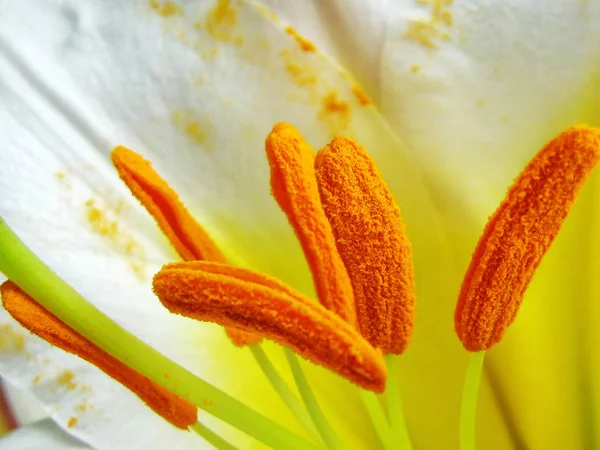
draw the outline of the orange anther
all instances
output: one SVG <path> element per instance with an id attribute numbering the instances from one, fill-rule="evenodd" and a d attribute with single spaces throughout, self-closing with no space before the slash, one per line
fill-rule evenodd
<path id="1" fill-rule="evenodd" d="M 344 265 L 337 251 L 334 236 L 322 208 L 314 170 L 315 153 L 293 126 L 284 123 L 276 124 L 266 141 L 266 151 L 271 169 L 271 183 L 273 195 L 294 229 L 312 273 L 317 295 L 321 303 L 351 324 L 356 324 L 356 315 L 354 305 L 352 286 Z"/>
<path id="2" fill-rule="evenodd" d="M 153 410 L 173 425 L 184 430 L 197 421 L 197 409 L 195 405 L 173 394 L 162 387 L 136 372 L 107 353 L 63 323 L 57 318 L 43 308 L 11 281 L 6 281 L 0 287 L 0 293 L 4 307 L 14 319 L 33 333 L 52 344 L 93 364 L 114 379 L 129 389 Z"/>
<path id="3" fill-rule="evenodd" d="M 201 225 L 199 225 L 179 199 L 178 195 L 171 188 L 152 167 L 151 163 L 138 154 L 124 147 L 120 146 L 114 149 L 111 155 L 112 160 L 121 178 L 133 194 L 154 218 L 175 249 L 184 260 L 205 260 L 225 262 L 224 256 Z"/>
<path id="4" fill-rule="evenodd" d="M 180 200 L 178 196 L 162 177 L 152 168 L 151 163 L 138 154 L 124 147 L 120 146 L 114 149 L 111 155 L 112 160 L 121 178 L 133 194 L 152 216 L 183 260 L 203 260 L 221 262 L 227 262 L 225 257 L 204 229 L 193 217 Z M 227 333 L 234 345 L 241 346 L 258 342 L 262 338 L 231 328 L 226 328 Z"/>
<path id="5" fill-rule="evenodd" d="M 600 157 L 600 130 L 584 126 L 577 126 L 569 129 L 548 143 L 525 168 L 515 181 L 501 204 L 487 224 L 474 252 L 463 282 L 455 313 L 455 329 L 465 348 L 470 351 L 485 350 L 500 341 L 506 329 L 515 319 L 524 294 L 542 258 L 552 243 L 584 183 Z"/>
<path id="6" fill-rule="evenodd" d="M 317 181 L 324 210 L 331 225 L 339 253 L 352 282 L 359 328 L 363 336 L 374 346 L 386 353 L 400 354 L 405 350 L 413 333 L 415 308 L 415 299 L 411 245 L 406 235 L 399 209 L 375 164 L 364 149 L 350 138 L 338 137 L 317 154 L 315 165 Z"/>
<path id="7" fill-rule="evenodd" d="M 380 392 L 384 389 L 387 372 L 381 353 L 370 345 L 354 328 L 332 312 L 304 297 L 293 289 L 270 277 L 244 269 L 215 263 L 193 261 L 166 265 L 154 278 L 154 291 L 161 301 L 170 311 L 199 320 L 214 322 L 226 326 L 235 326 L 241 329 L 260 334 L 292 349 L 304 357 L 333 371 L 364 388 Z"/>

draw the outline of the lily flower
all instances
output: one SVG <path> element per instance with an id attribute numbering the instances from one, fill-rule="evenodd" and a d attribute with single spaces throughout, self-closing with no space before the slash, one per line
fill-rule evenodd
<path id="1" fill-rule="evenodd" d="M 316 297 L 323 303 L 297 303 L 335 325 L 322 328 L 369 356 L 371 388 L 381 390 L 380 350 L 395 352 L 386 383 L 392 426 L 401 400 L 413 448 L 457 448 L 463 391 L 469 351 L 487 349 L 501 334 L 484 335 L 490 324 L 502 324 L 502 341 L 487 353 L 474 421 L 479 448 L 593 448 L 597 440 L 598 369 L 595 276 L 600 238 L 594 231 L 596 174 L 590 176 L 548 253 L 549 234 L 531 260 L 521 253 L 514 267 L 521 283 L 508 286 L 512 309 L 494 309 L 486 326 L 473 312 L 501 304 L 502 277 L 495 279 L 493 303 L 478 290 L 490 264 L 484 250 L 507 238 L 487 223 L 510 185 L 529 162 L 539 168 L 538 150 L 564 148 L 569 156 L 594 146 L 594 129 L 569 128 L 576 123 L 598 125 L 599 9 L 593 2 L 495 2 L 489 1 L 315 2 L 157 1 L 123 2 L 33 1 L 4 4 L 0 34 L 0 214 L 30 249 L 60 277 L 104 315 L 100 323 L 77 329 L 95 309 L 35 310 L 38 320 L 23 328 L 4 308 L 0 313 L 0 374 L 12 385 L 31 396 L 74 441 L 68 441 L 44 422 L 24 429 L 5 442 L 17 447 L 46 440 L 76 447 L 84 443 L 95 448 L 202 448 L 203 440 L 184 429 L 195 420 L 193 412 L 178 426 L 165 420 L 165 404 L 187 408 L 189 400 L 161 364 L 185 373 L 220 399 L 226 397 L 261 423 L 275 423 L 275 431 L 319 444 L 319 434 L 330 447 L 361 449 L 388 445 L 374 417 L 381 405 L 339 376 L 367 385 L 346 370 L 348 359 L 332 360 L 294 339 L 253 322 L 225 307 L 251 293 L 287 306 Z M 364 308 L 349 309 L 338 291 L 357 293 L 357 282 L 373 274 L 352 271 L 366 254 L 369 261 L 385 261 L 386 254 L 366 253 L 353 229 L 347 205 L 339 209 L 334 193 L 345 192 L 344 201 L 353 198 L 352 184 L 331 174 L 353 172 L 315 169 L 314 179 L 288 170 L 293 177 L 277 181 L 277 156 L 265 150 L 264 137 L 280 122 L 292 123 L 313 149 L 324 148 L 336 135 L 360 144 L 377 168 L 401 212 L 406 234 L 385 234 L 382 243 L 395 238 L 414 267 L 417 307 L 415 327 L 389 340 L 396 313 L 385 320 Z M 184 256 L 190 245 L 177 245 L 145 201 L 142 206 L 125 185 L 127 164 L 114 170 L 110 154 L 120 144 L 140 153 L 178 196 L 197 225 L 213 244 L 211 257 Z M 324 253 L 314 247 L 315 232 L 298 212 L 306 202 L 288 205 L 288 192 L 304 192 L 306 180 L 317 180 L 322 212 L 331 226 L 336 248 Z M 562 197 L 543 190 L 552 218 L 552 239 L 580 187 L 572 172 L 540 172 L 537 179 L 566 181 Z M 318 433 L 301 422 L 256 363 L 271 364 L 287 386 L 295 380 Z M 165 310 L 176 312 L 268 337 L 322 365 L 301 364 L 270 342 L 237 348 L 219 326 L 201 323 Z M 213 400 L 207 396 L 198 416 L 206 439 L 215 434 L 241 449 L 262 445 L 210 416 Z M 61 349 L 44 331 L 70 332 L 68 342 L 83 338 L 88 361 Z M 39 309 L 40 296 L 23 296 L 7 282 L 2 296 Z M 198 298 L 199 287 L 212 283 L 222 309 L 193 307 L 215 297 Z M 152 380 L 135 394 L 123 385 L 137 375 Z M 314 270 L 326 257 L 335 269 L 337 254 L 346 271 Z M 108 329 L 127 341 L 93 342 L 94 333 L 105 336 Z M 150 390 L 174 403 L 151 402 Z M 127 353 L 140 371 L 118 359 Z M 365 217 L 380 218 L 367 202 Z M 518 315 L 513 314 L 532 276 Z M 132 375 L 114 379 L 116 367 Z M 345 272 L 353 289 L 340 287 Z M 396 292 L 411 296 L 410 283 Z M 154 367 L 154 373 L 141 374 L 141 367 Z"/>

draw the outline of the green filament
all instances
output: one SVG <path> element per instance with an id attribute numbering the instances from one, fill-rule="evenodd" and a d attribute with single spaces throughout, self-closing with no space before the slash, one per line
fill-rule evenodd
<path id="1" fill-rule="evenodd" d="M 213 446 L 217 450 L 238 450 L 237 448 L 218 435 L 200 422 L 196 422 L 195 424 L 189 426 L 189 429 L 193 431 L 207 442 Z"/>
<path id="2" fill-rule="evenodd" d="M 374 392 L 359 388 L 360 394 L 368 414 L 382 444 L 387 448 L 391 450 L 392 436 L 389 424 L 379 401 L 375 393 Z"/>
<path id="3" fill-rule="evenodd" d="M 295 355 L 291 350 L 284 348 L 285 354 L 291 369 L 299 391 L 302 398 L 305 404 L 309 414 L 315 426 L 319 432 L 327 448 L 331 450 L 343 450 L 344 448 L 331 426 L 328 422 L 319 406 L 306 377 Z"/>
<path id="4" fill-rule="evenodd" d="M 459 439 L 461 450 L 475 450 L 476 446 L 476 411 L 478 398 L 478 394 L 485 353 L 485 351 L 471 353 L 466 375 L 461 404 Z"/>
<path id="5" fill-rule="evenodd" d="M 319 436 L 315 427 L 303 404 L 289 387 L 285 380 L 281 376 L 270 360 L 260 344 L 254 344 L 248 346 L 262 371 L 274 389 L 288 408 L 308 433 L 319 439 Z"/>
<path id="6" fill-rule="evenodd" d="M 387 396 L 393 442 L 388 442 L 385 448 L 403 450 L 412 450 L 412 445 L 405 420 L 401 401 L 395 360 L 395 356 L 390 354 L 385 357 L 388 368 Z"/>
<path id="7" fill-rule="evenodd" d="M 60 278 L 47 266 L 15 235 L 1 217 L 0 220 L 0 271 L 15 283 L 42 306 L 78 333 L 126 365 L 177 395 L 193 403 L 210 414 L 228 423 L 269 446 L 279 449 L 316 449 L 315 445 L 291 432 L 176 364 L 122 328 L 84 299 L 70 286 Z M 167 372 L 171 377 L 164 377 Z"/>

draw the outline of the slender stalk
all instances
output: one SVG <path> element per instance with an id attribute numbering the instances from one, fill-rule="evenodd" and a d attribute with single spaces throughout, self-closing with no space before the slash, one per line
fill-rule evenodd
<path id="1" fill-rule="evenodd" d="M 386 447 L 395 449 L 412 450 L 412 445 L 405 420 L 401 400 L 398 381 L 396 363 L 396 357 L 393 355 L 387 355 L 385 358 L 388 368 L 388 375 L 387 396 L 393 442 L 389 442 Z"/>
<path id="2" fill-rule="evenodd" d="M 359 388 L 360 394 L 368 414 L 381 442 L 386 449 L 392 450 L 394 446 L 390 446 L 392 443 L 392 436 L 390 426 L 379 401 L 375 393 Z"/>
<path id="3" fill-rule="evenodd" d="M 284 348 L 285 354 L 297 385 L 298 390 L 306 406 L 307 411 L 320 434 L 327 448 L 333 450 L 341 450 L 345 449 L 321 410 L 303 371 L 295 355 L 290 349 Z"/>
<path id="4" fill-rule="evenodd" d="M 461 450 L 476 450 L 476 413 L 479 387 L 484 359 L 485 351 L 471 353 L 466 375 L 461 404 L 459 440 Z"/>
<path id="5" fill-rule="evenodd" d="M 269 359 L 266 353 L 260 344 L 254 344 L 248 346 L 262 371 L 274 389 L 288 408 L 307 432 L 320 441 L 320 437 L 316 428 L 307 412 L 304 406 L 288 385 Z"/>
<path id="6" fill-rule="evenodd" d="M 217 450 L 238 450 L 237 448 L 225 440 L 200 422 L 196 422 L 195 424 L 189 426 L 189 429 L 193 431 L 207 442 L 213 446 Z"/>
<path id="7" fill-rule="evenodd" d="M 269 446 L 279 449 L 313 449 L 317 447 L 252 409 L 200 378 L 176 364 L 122 328 L 79 295 L 75 290 L 50 270 L 12 231 L 0 217 L 0 271 L 38 302 L 42 306 L 74 330 L 111 355 L 141 374 L 179 396 L 190 401 L 210 414 L 230 424 Z M 167 372 L 171 377 L 164 377 Z"/>

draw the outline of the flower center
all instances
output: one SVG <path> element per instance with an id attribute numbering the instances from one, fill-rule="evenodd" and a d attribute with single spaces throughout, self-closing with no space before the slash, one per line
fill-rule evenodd
<path id="1" fill-rule="evenodd" d="M 119 175 L 134 195 L 154 218 L 184 262 L 168 264 L 154 277 L 153 288 L 163 305 L 172 312 L 199 320 L 214 322 L 224 326 L 235 344 L 252 346 L 254 355 L 262 355 L 257 343 L 264 336 L 368 390 L 384 391 L 387 371 L 382 353 L 400 353 L 405 349 L 413 329 L 414 305 L 411 252 L 398 209 L 387 187 L 369 156 L 359 145 L 347 138 L 337 138 L 316 155 L 296 130 L 288 124 L 277 124 L 267 138 L 266 151 L 271 170 L 271 191 L 296 233 L 309 265 L 320 303 L 313 301 L 291 287 L 267 275 L 232 266 L 201 225 L 197 223 L 175 193 L 145 159 L 125 147 L 116 147 L 111 156 Z M 28 329 L 58 347 L 81 356 L 130 389 L 154 410 L 177 427 L 197 429 L 194 405 L 154 384 L 127 366 L 81 334 L 83 328 L 72 329 L 14 285 L 4 284 L 4 307 Z M 295 359 L 288 352 L 288 359 L 311 419 L 328 446 L 339 449 L 339 442 L 325 420 Z M 280 395 L 293 411 L 299 410 L 288 392 L 281 388 Z M 270 379 L 277 376 L 267 364 L 261 364 Z M 295 413 L 303 424 L 306 418 L 301 413 Z"/>
<path id="2" fill-rule="evenodd" d="M 319 302 L 313 301 L 279 280 L 246 268 L 232 266 L 201 225 L 197 223 L 175 193 L 144 158 L 121 146 L 112 151 L 112 159 L 122 180 L 152 216 L 184 261 L 165 265 L 153 279 L 153 290 L 164 306 L 174 313 L 224 326 L 235 345 L 250 345 L 258 361 L 264 357 L 258 343 L 264 336 L 368 390 L 383 392 L 388 374 L 383 356 L 404 352 L 413 333 L 415 301 L 411 246 L 406 236 L 399 209 L 375 165 L 365 150 L 349 138 L 338 137 L 316 154 L 294 128 L 286 124 L 276 124 L 266 141 L 266 153 L 271 169 L 271 192 L 296 233 L 312 274 Z M 227 444 L 196 420 L 196 406 L 205 407 L 206 396 L 215 399 L 211 412 L 266 443 L 281 448 L 314 448 L 312 444 L 286 431 L 163 357 L 124 331 L 81 298 L 28 251 L 0 218 L 0 241 L 8 249 L 0 255 L 0 269 L 12 280 L 0 286 L 4 308 L 21 324 L 50 343 L 87 360 L 131 390 L 152 409 L 178 428 L 193 429 L 218 447 Z M 560 228 L 585 181 L 600 157 L 600 130 L 579 126 L 567 130 L 544 147 L 524 169 L 487 225 L 476 248 L 462 286 L 455 314 L 455 329 L 466 350 L 480 352 L 499 342 L 507 327 L 513 322 L 528 284 Z M 465 386 L 461 419 L 461 446 L 473 448 L 476 394 L 484 352 L 474 354 Z M 408 435 L 401 428 L 402 416 L 395 389 L 389 389 L 389 426 L 368 396 L 365 404 L 388 449 L 400 442 L 410 446 Z M 341 449 L 341 444 L 326 422 L 292 353 L 286 353 L 310 418 L 328 448 Z M 294 399 L 267 361 L 263 369 L 302 424 L 307 421 Z M 163 368 L 169 368 L 160 375 L 174 375 L 173 383 L 155 374 Z"/>
<path id="3" fill-rule="evenodd" d="M 386 371 L 377 347 L 386 353 L 401 353 L 406 347 L 413 328 L 414 294 L 410 245 L 406 237 L 398 208 L 370 157 L 359 145 L 346 138 L 337 138 L 316 155 L 297 131 L 289 124 L 277 124 L 266 139 L 266 153 L 271 169 L 271 185 L 273 194 L 297 235 L 311 271 L 320 305 L 311 301 L 290 287 L 265 275 L 227 265 L 220 252 L 208 251 L 222 256 L 212 264 L 196 262 L 166 265 L 155 277 L 153 289 L 165 307 L 175 313 L 267 337 L 328 368 L 367 389 L 383 391 Z M 113 152 L 112 157 L 122 179 L 155 219 L 184 259 L 211 260 L 193 249 L 215 247 L 208 235 L 192 217 L 163 179 L 139 155 L 121 147 Z M 192 249 L 184 249 L 185 243 L 194 243 Z M 197 243 L 197 239 L 206 239 L 208 243 Z M 194 230 L 193 237 L 185 231 Z"/>

